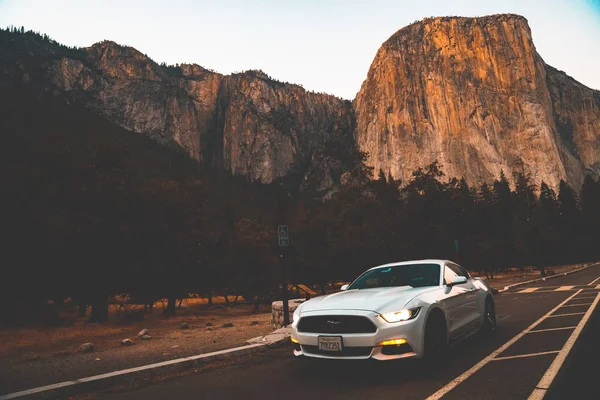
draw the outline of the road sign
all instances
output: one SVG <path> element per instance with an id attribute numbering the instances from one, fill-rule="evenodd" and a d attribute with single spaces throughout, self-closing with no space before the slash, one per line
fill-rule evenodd
<path id="1" fill-rule="evenodd" d="M 279 225 L 278 228 L 278 242 L 280 247 L 288 247 L 289 245 L 290 238 L 289 237 L 289 230 L 287 225 Z"/>

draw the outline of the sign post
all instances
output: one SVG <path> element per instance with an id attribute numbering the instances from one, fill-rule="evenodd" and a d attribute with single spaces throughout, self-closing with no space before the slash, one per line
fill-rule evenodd
<path id="1" fill-rule="evenodd" d="M 290 323 L 289 316 L 288 295 L 287 286 L 288 286 L 286 274 L 284 255 L 284 248 L 289 247 L 290 238 L 289 233 L 289 229 L 287 225 L 278 225 L 278 243 L 281 248 L 280 257 L 281 268 L 282 274 L 282 297 L 284 320 L 283 325 L 287 327 Z"/>
<path id="2" fill-rule="evenodd" d="M 278 242 L 280 247 L 288 247 L 289 245 L 289 230 L 287 225 L 279 225 L 278 228 Z"/>
<path id="3" fill-rule="evenodd" d="M 460 250 L 459 243 L 458 239 L 455 239 L 454 244 L 455 242 L 456 259 L 456 263 L 460 263 L 460 259 L 459 258 L 460 254 Z"/>

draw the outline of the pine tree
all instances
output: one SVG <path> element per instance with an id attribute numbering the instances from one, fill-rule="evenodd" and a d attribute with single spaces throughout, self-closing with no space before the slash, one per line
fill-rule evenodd
<path id="1" fill-rule="evenodd" d="M 562 179 L 559 185 L 559 192 L 558 196 L 559 210 L 558 226 L 561 237 L 561 243 L 562 247 L 561 258 L 563 262 L 572 262 L 581 261 L 581 255 L 582 245 L 578 238 L 580 234 L 579 228 L 580 220 L 580 212 L 578 198 L 574 190 Z"/>
<path id="2" fill-rule="evenodd" d="M 586 259 L 593 260 L 600 258 L 600 246 L 598 242 L 599 235 L 597 233 L 600 226 L 600 183 L 587 174 L 582 185 L 581 196 L 581 211 L 582 215 L 581 232 L 582 240 L 585 253 Z"/>
<path id="3" fill-rule="evenodd" d="M 540 192 L 539 201 L 541 210 L 549 222 L 554 222 L 558 218 L 559 212 L 559 203 L 555 192 L 546 183 L 542 181 L 540 187 Z"/>

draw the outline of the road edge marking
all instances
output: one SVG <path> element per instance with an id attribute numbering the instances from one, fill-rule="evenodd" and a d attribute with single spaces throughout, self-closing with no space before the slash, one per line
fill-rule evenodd
<path id="1" fill-rule="evenodd" d="M 577 327 L 575 326 L 568 326 L 570 327 L 565 327 L 551 328 L 535 330 L 530 330 L 528 333 L 546 332 L 549 331 L 556 331 L 565 330 L 574 329 Z"/>
<path id="2" fill-rule="evenodd" d="M 569 291 L 573 289 L 576 285 L 568 285 L 564 286 L 561 286 L 554 290 L 557 291 Z"/>
<path id="3" fill-rule="evenodd" d="M 267 344 L 252 344 L 224 350 L 187 357 L 181 358 L 115 371 L 53 384 L 24 390 L 8 394 L 0 395 L 0 400 L 7 400 L 37 394 L 48 391 L 60 389 L 111 378 L 130 374 L 138 372 L 149 371 L 174 365 L 186 363 L 190 363 L 195 364 L 199 362 L 203 362 L 212 361 L 224 357 L 249 354 L 267 349 L 272 347 L 279 342 Z M 287 336 L 282 342 L 286 340 L 289 341 Z"/>
<path id="4" fill-rule="evenodd" d="M 524 358 L 538 356 L 551 354 L 555 354 L 560 352 L 560 350 L 553 350 L 555 351 L 550 351 L 535 353 L 517 354 L 519 355 L 501 357 L 497 357 L 490 361 L 499 361 L 513 359 L 520 358 Z"/>
<path id="5" fill-rule="evenodd" d="M 540 289 L 540 287 L 536 287 L 534 288 L 528 288 L 520 290 L 518 293 L 532 293 Z"/>
<path id="6" fill-rule="evenodd" d="M 584 316 L 570 336 L 566 343 L 556 357 L 536 386 L 536 387 L 527 400 L 539 400 L 543 399 L 557 375 L 575 343 L 591 316 L 597 305 L 600 298 L 600 292 Z"/>
<path id="7" fill-rule="evenodd" d="M 581 288 L 536 321 L 526 328 L 503 345 L 487 356 L 462 374 L 425 399 L 428 400 L 438 400 L 479 370 L 493 359 L 504 351 L 538 325 L 542 322 L 549 316 L 581 292 Z"/>
<path id="8" fill-rule="evenodd" d="M 577 269 L 563 273 L 541 278 L 537 278 L 529 281 L 521 282 L 506 286 L 502 289 L 499 289 L 498 292 L 501 293 L 506 291 L 514 287 L 515 287 L 535 282 L 540 281 L 546 281 L 546 280 L 564 276 L 568 275 L 596 266 L 600 265 L 600 263 L 596 263 Z"/>
<path id="9" fill-rule="evenodd" d="M 590 286 L 597 282 L 599 279 L 600 281 L 600 277 L 599 277 L 595 279 L 590 283 L 587 285 Z"/>
<path id="10" fill-rule="evenodd" d="M 588 306 L 594 303 L 578 303 L 576 304 L 565 305 L 562 307 L 571 307 L 584 306 Z"/>
<path id="11" fill-rule="evenodd" d="M 586 312 L 577 312 L 575 313 L 569 313 L 561 314 L 551 315 L 547 317 L 549 318 L 553 318 L 567 316 L 579 315 L 586 314 Z"/>

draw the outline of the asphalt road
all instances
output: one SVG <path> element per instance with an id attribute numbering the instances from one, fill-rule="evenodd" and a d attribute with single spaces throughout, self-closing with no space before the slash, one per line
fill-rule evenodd
<path id="1" fill-rule="evenodd" d="M 520 287 L 497 295 L 498 332 L 492 336 L 478 334 L 450 349 L 442 366 L 435 370 L 427 370 L 416 361 L 386 363 L 318 360 L 305 362 L 294 359 L 288 346 L 268 351 L 238 364 L 185 375 L 132 388 L 123 388 L 93 393 L 89 398 L 98 399 L 290 399 L 322 398 L 333 399 L 475 399 L 527 399 L 537 387 L 549 386 L 550 390 L 537 390 L 549 399 L 600 399 L 600 342 L 600 315 L 591 308 L 600 291 L 600 265 L 580 272 L 545 282 Z M 583 318 L 587 323 L 560 368 L 555 368 L 556 361 Z M 481 367 L 471 374 L 466 372 L 479 362 Z M 458 377 L 462 382 L 455 386 L 450 383 Z M 539 381 L 550 378 L 551 386 Z M 513 344 L 506 348 L 506 343 L 512 340 Z M 552 317 L 548 313 L 556 308 Z M 503 344 L 506 349 L 498 353 Z M 529 327 L 535 332 L 527 333 Z"/>

